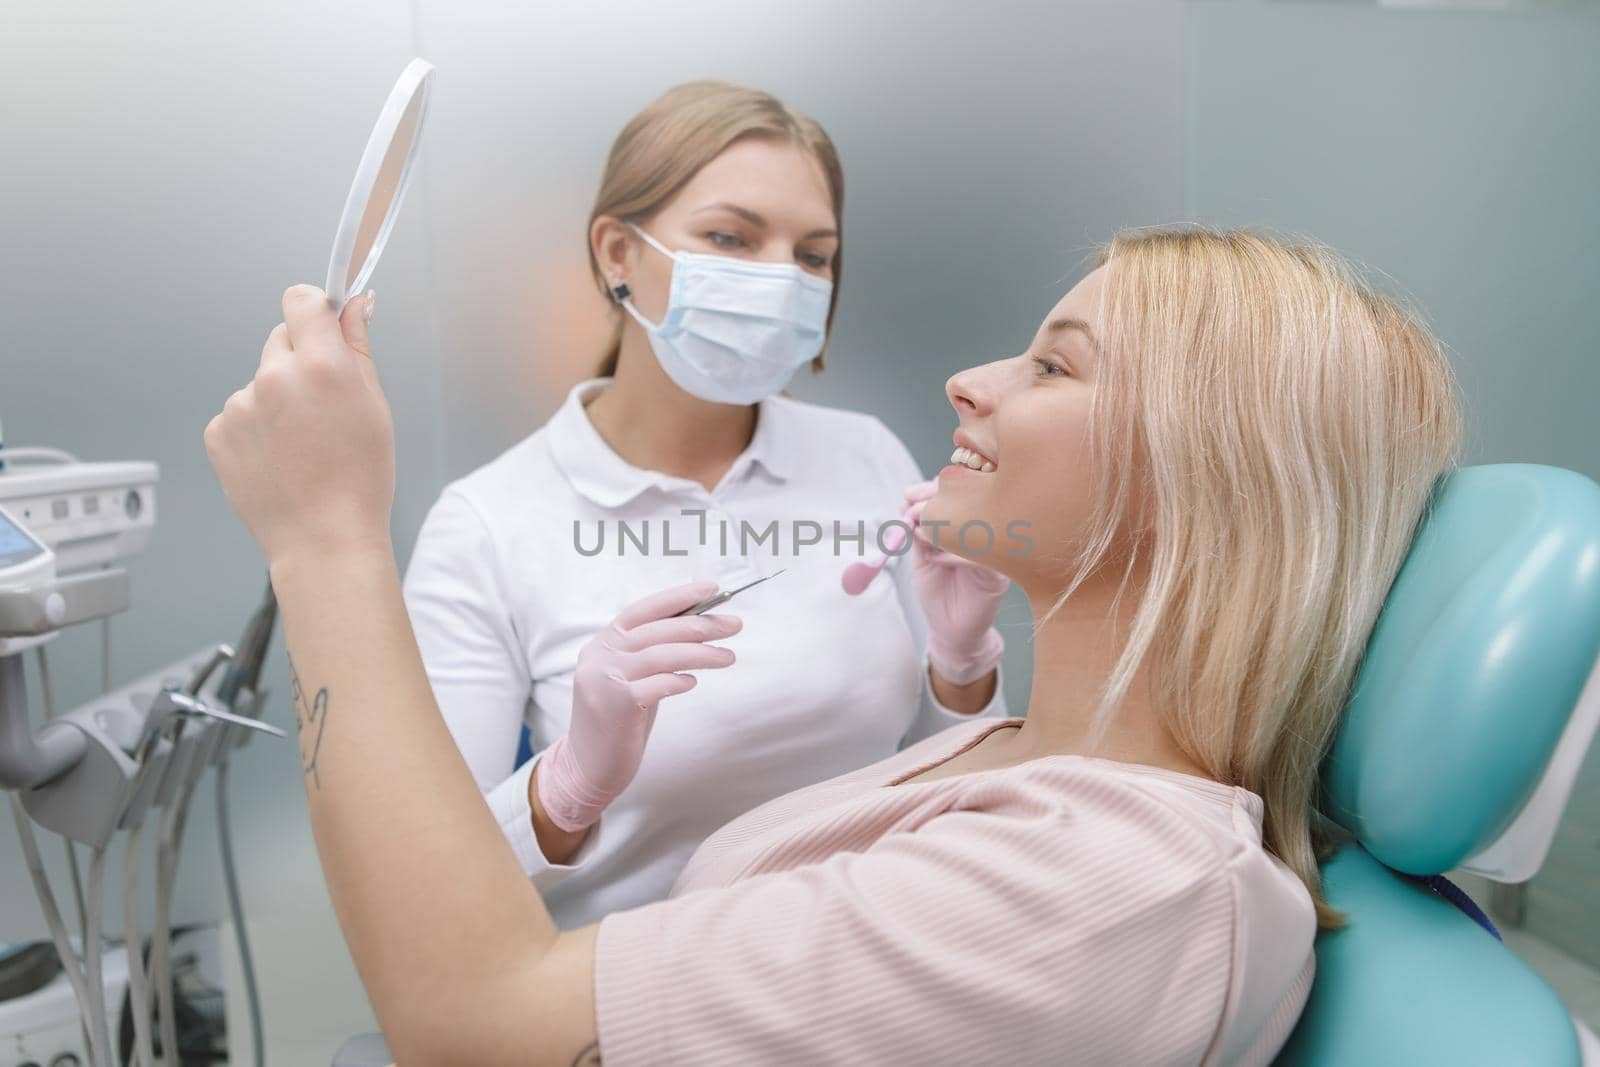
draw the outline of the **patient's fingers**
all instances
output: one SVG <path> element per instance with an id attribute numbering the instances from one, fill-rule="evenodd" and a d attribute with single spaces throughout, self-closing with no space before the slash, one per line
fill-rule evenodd
<path id="1" fill-rule="evenodd" d="M 286 324 L 280 322 L 270 333 L 263 347 L 259 364 L 258 370 L 278 362 L 292 353 Z"/>
<path id="2" fill-rule="evenodd" d="M 339 321 L 327 296 L 320 288 L 307 284 L 292 285 L 285 292 L 281 303 L 291 346 L 296 350 L 317 348 L 334 351 L 342 351 L 345 343 Z"/>

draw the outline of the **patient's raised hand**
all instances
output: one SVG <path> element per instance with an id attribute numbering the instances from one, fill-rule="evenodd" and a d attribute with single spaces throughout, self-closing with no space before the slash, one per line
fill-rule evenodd
<path id="1" fill-rule="evenodd" d="M 394 449 L 391 415 L 371 358 L 366 327 L 372 294 L 348 302 L 342 320 L 336 316 L 325 294 L 315 286 L 297 285 L 284 292 L 282 304 L 284 321 L 270 332 L 253 380 L 231 396 L 205 430 L 205 446 L 228 500 L 249 529 L 272 567 L 296 556 L 336 557 L 347 551 L 389 550 L 389 520 L 394 492 Z"/>

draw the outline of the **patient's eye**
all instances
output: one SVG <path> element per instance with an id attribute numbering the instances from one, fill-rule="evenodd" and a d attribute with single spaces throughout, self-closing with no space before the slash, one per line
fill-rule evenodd
<path id="1" fill-rule="evenodd" d="M 1065 367 L 1048 358 L 1036 356 L 1033 361 L 1037 368 L 1037 377 L 1062 376 L 1069 376 Z"/>

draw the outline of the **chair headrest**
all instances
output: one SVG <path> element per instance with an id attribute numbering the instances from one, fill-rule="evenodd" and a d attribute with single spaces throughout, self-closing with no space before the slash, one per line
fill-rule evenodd
<path id="1" fill-rule="evenodd" d="M 1442 873 L 1498 841 L 1540 787 L 1561 739 L 1586 747 L 1592 730 L 1569 730 L 1575 707 L 1600 653 L 1600 486 L 1579 474 L 1550 466 L 1511 464 L 1461 468 L 1442 479 L 1375 627 L 1343 721 L 1322 772 L 1326 810 L 1387 866 L 1414 874 Z M 1567 799 L 1562 790 L 1551 823 Z"/>

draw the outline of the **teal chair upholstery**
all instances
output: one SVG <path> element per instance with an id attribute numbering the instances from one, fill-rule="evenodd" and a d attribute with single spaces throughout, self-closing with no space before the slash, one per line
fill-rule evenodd
<path id="1" fill-rule="evenodd" d="M 1524 881 L 1540 866 L 1600 712 L 1600 485 L 1572 472 L 1533 464 L 1465 467 L 1442 480 L 1374 629 L 1347 711 L 1323 771 L 1324 809 L 1354 837 L 1323 868 L 1328 902 L 1347 915 L 1348 927 L 1318 936 L 1316 977 L 1305 1012 L 1277 1061 L 1280 1067 L 1365 1067 L 1384 1063 L 1577 1066 L 1595 1046 L 1549 987 L 1486 930 L 1435 892 L 1396 872 L 1430 876 L 1461 867 L 1504 882 Z"/>

